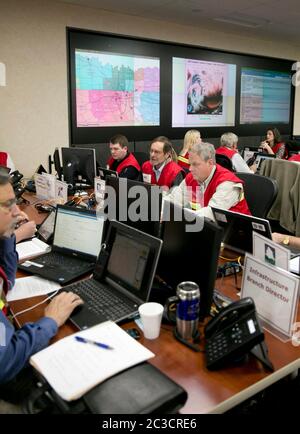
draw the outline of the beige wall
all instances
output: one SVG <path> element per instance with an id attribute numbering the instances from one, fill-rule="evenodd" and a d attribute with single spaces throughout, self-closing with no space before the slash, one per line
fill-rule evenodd
<path id="1" fill-rule="evenodd" d="M 66 30 L 67 26 L 171 41 L 257 54 L 296 59 L 300 59 L 300 49 L 290 45 L 252 39 L 228 34 L 214 32 L 200 28 L 193 28 L 167 23 L 162 26 L 161 22 L 129 16 L 115 14 L 99 10 L 58 3 L 48 0 L 0 0 L 0 61 L 6 64 L 7 82 L 6 87 L 0 87 L 0 140 L 1 148 L 9 151 L 17 167 L 27 176 L 31 176 L 39 163 L 46 165 L 47 155 L 53 152 L 56 146 L 68 146 L 68 114 L 66 40 Z M 298 91 L 296 103 L 296 117 L 300 112 L 300 96 Z M 300 121 L 295 123 L 294 134 L 300 134 Z"/>

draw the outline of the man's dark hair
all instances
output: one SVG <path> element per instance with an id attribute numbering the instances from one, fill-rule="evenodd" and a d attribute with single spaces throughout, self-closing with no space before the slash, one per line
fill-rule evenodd
<path id="1" fill-rule="evenodd" d="M 150 146 L 150 148 L 152 144 L 156 142 L 160 142 L 163 143 L 163 153 L 165 154 L 169 153 L 173 161 L 177 163 L 177 155 L 174 149 L 171 141 L 165 136 L 158 136 L 151 141 Z"/>
<path id="2" fill-rule="evenodd" d="M 110 139 L 110 143 L 114 145 L 119 143 L 122 148 L 129 145 L 128 140 L 125 135 L 117 134 Z"/>
<path id="3" fill-rule="evenodd" d="M 281 142 L 282 138 L 281 140 L 281 135 L 278 129 L 273 127 L 271 127 L 267 129 L 267 131 L 271 131 L 273 133 L 274 137 L 274 144 L 278 144 L 277 143 Z"/>
<path id="4" fill-rule="evenodd" d="M 8 172 L 3 169 L 0 168 L 0 186 L 3 186 L 9 183 L 10 182 L 10 178 Z"/>

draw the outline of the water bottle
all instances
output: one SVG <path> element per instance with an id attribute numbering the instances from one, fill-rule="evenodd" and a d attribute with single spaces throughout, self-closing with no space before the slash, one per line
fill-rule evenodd
<path id="1" fill-rule="evenodd" d="M 200 299 L 200 293 L 199 286 L 193 282 L 188 281 L 182 282 L 177 286 L 177 291 L 176 291 L 178 299 L 176 314 L 176 323 L 177 333 L 184 339 L 190 339 L 196 335 L 198 328 L 199 315 Z"/>

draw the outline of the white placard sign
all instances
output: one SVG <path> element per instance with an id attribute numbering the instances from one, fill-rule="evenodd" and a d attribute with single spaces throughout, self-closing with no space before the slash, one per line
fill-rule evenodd
<path id="1" fill-rule="evenodd" d="M 100 207 L 101 209 L 104 205 L 104 203 L 106 187 L 105 181 L 98 177 L 95 177 L 94 180 L 94 188 L 96 201 L 97 203 Z"/>
<path id="2" fill-rule="evenodd" d="M 68 198 L 68 184 L 64 182 L 57 180 L 56 181 L 55 186 L 56 194 L 55 192 L 56 199 L 57 201 L 62 203 L 63 204 L 67 202 Z"/>
<path id="3" fill-rule="evenodd" d="M 44 174 L 35 174 L 35 177 L 36 195 L 38 199 L 47 200 L 56 198 L 55 197 L 55 191 L 56 179 L 54 175 L 46 174 L 42 173 Z"/>
<path id="4" fill-rule="evenodd" d="M 268 239 L 257 232 L 253 232 L 253 256 L 261 260 L 262 261 L 275 266 L 283 269 L 289 271 L 290 251 L 282 246 Z"/>
<path id="5" fill-rule="evenodd" d="M 241 297 L 252 297 L 255 303 L 257 311 L 267 329 L 278 337 L 283 340 L 289 340 L 292 336 L 292 328 L 296 318 L 298 300 L 299 280 L 296 276 L 282 269 L 267 264 L 251 255 L 245 254 L 244 270 L 241 293 Z"/>

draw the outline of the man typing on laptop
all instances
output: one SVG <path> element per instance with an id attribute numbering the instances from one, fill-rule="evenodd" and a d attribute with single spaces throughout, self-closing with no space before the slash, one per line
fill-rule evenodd
<path id="1" fill-rule="evenodd" d="M 45 310 L 45 316 L 35 323 L 31 323 L 25 324 L 20 330 L 15 331 L 13 326 L 5 315 L 5 307 L 2 294 L 7 292 L 10 288 L 11 284 L 8 280 L 4 269 L 0 267 L 0 381 L 0 398 L 16 402 L 21 401 L 26 392 L 23 388 L 23 397 L 18 388 L 20 383 L 28 378 L 21 379 L 16 377 L 27 365 L 30 356 L 48 345 L 50 340 L 57 332 L 59 327 L 64 324 L 74 308 L 82 304 L 82 300 L 76 295 L 72 293 L 62 293 L 58 296 L 54 298 Z M 16 204 L 15 196 L 7 174 L 0 170 L 0 237 L 10 237 L 15 227 L 20 212 Z"/>

